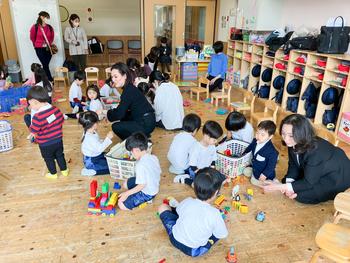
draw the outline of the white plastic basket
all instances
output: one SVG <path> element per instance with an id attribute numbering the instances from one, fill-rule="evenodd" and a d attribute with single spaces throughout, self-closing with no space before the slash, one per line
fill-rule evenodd
<path id="1" fill-rule="evenodd" d="M 126 150 L 125 145 L 125 141 L 122 142 L 117 144 L 111 148 L 109 152 L 105 155 L 108 165 L 111 177 L 114 179 L 127 179 L 131 177 L 135 176 L 135 168 L 136 160 L 131 160 L 123 159 L 123 157 L 126 153 L 128 156 L 132 156 L 130 152 Z M 147 153 L 151 153 L 152 149 L 152 142 L 151 144 L 149 141 Z"/>
<path id="2" fill-rule="evenodd" d="M 248 147 L 249 143 L 238 140 L 229 140 L 217 146 L 217 154 L 216 169 L 226 176 L 229 177 L 234 178 L 239 175 L 243 173 L 244 168 L 250 164 L 251 158 L 251 152 L 241 156 L 245 149 Z M 228 149 L 232 150 L 231 151 L 232 155 L 240 156 L 242 157 L 235 157 L 225 156 L 224 151 Z"/>
<path id="3" fill-rule="evenodd" d="M 0 152 L 4 152 L 13 149 L 13 144 L 12 129 L 11 125 L 8 121 L 2 120 L 0 120 Z"/>

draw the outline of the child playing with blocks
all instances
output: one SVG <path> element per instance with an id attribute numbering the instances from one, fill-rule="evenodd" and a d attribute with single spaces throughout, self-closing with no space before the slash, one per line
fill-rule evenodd
<path id="1" fill-rule="evenodd" d="M 34 115 L 30 126 L 30 130 L 35 140 L 39 145 L 40 151 L 49 171 L 46 175 L 46 177 L 56 179 L 57 177 L 57 173 L 55 161 L 56 160 L 63 176 L 68 176 L 69 170 L 67 167 L 63 152 L 62 129 L 64 118 L 63 120 L 63 115 L 59 109 L 48 103 L 50 98 L 46 89 L 40 86 L 34 86 L 27 92 L 27 100 L 32 109 L 36 111 Z"/>
<path id="2" fill-rule="evenodd" d="M 243 154 L 247 153 L 251 151 L 252 153 L 252 168 L 249 167 L 245 169 L 244 174 L 252 174 L 251 179 L 252 184 L 260 187 L 264 186 L 266 180 L 276 180 L 275 177 L 276 176 L 275 169 L 278 158 L 278 152 L 275 148 L 271 140 L 276 130 L 276 126 L 273 121 L 267 120 L 259 123 L 255 138 L 249 146 L 245 150 Z"/>
<path id="3" fill-rule="evenodd" d="M 218 140 L 222 136 L 223 132 L 221 126 L 217 122 L 213 121 L 207 121 L 204 125 L 202 130 L 203 134 L 202 141 L 194 143 L 190 150 L 189 156 L 189 160 L 187 169 L 185 170 L 185 174 L 181 174 L 177 175 L 174 179 L 174 183 L 184 183 L 192 186 L 193 181 L 196 173 L 198 169 L 214 166 L 217 159 L 216 147 L 215 146 Z"/>
<path id="4" fill-rule="evenodd" d="M 125 144 L 126 149 L 131 152 L 133 157 L 137 160 L 136 163 L 135 170 L 136 176 L 130 178 L 124 182 L 123 187 L 128 190 L 119 195 L 118 205 L 121 210 L 131 210 L 146 202 L 150 202 L 156 195 L 159 191 L 160 178 L 161 170 L 158 158 L 155 156 L 147 152 L 148 146 L 148 139 L 146 135 L 141 132 L 136 132 L 127 138 Z"/>
<path id="5" fill-rule="evenodd" d="M 85 100 L 86 99 L 82 96 L 82 92 L 81 85 L 83 84 L 85 77 L 85 75 L 83 71 L 78 71 L 74 73 L 74 80 L 69 90 L 69 98 L 70 104 L 72 108 L 72 113 L 75 114 L 83 111 L 83 106 L 81 102 Z"/>
<path id="6" fill-rule="evenodd" d="M 163 204 L 158 209 L 159 216 L 166 230 L 172 244 L 188 256 L 195 257 L 200 256 L 208 252 L 211 247 L 220 239 L 227 238 L 228 232 L 225 223 L 219 210 L 210 204 L 216 199 L 225 177 L 219 172 L 212 168 L 200 169 L 194 179 L 194 190 L 196 198 L 189 197 L 184 200 L 173 209 L 169 205 Z"/>
<path id="7" fill-rule="evenodd" d="M 167 157 L 170 163 L 169 172 L 175 174 L 184 174 L 186 169 L 188 168 L 190 150 L 194 143 L 198 141 L 194 137 L 200 128 L 201 126 L 201 120 L 199 116 L 192 113 L 185 116 L 183 120 L 183 127 L 182 125 L 183 132 L 181 132 L 175 136 L 170 146 L 169 151 Z"/>
<path id="8" fill-rule="evenodd" d="M 96 112 L 91 111 L 87 111 L 79 114 L 78 122 L 83 126 L 84 132 L 82 142 L 81 150 L 83 154 L 83 159 L 84 167 L 81 172 L 81 176 L 91 176 L 104 174 L 108 174 L 109 170 L 107 162 L 104 151 L 106 150 L 106 148 L 112 144 L 113 132 L 111 131 L 109 132 L 104 140 L 101 140 L 97 132 L 98 126 L 99 118 Z"/>
<path id="9" fill-rule="evenodd" d="M 254 130 L 251 124 L 247 121 L 245 117 L 242 113 L 236 111 L 232 111 L 227 117 L 225 122 L 225 126 L 227 130 L 227 134 L 225 140 L 235 139 L 238 140 L 250 143 L 253 141 L 254 135 Z"/>

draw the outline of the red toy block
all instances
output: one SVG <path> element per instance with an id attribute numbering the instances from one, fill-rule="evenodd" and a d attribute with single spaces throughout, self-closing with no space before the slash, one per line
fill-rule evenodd
<path id="1" fill-rule="evenodd" d="M 169 200 L 167 199 L 163 199 L 163 204 L 169 205 Z"/>
<path id="2" fill-rule="evenodd" d="M 92 182 L 91 180 L 90 187 L 90 196 L 92 197 L 96 197 L 97 191 L 97 182 L 98 181 L 94 180 Z"/>

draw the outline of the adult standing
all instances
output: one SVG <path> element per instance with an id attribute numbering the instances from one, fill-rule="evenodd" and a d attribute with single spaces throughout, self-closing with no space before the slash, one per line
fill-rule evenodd
<path id="1" fill-rule="evenodd" d="M 154 110 L 145 97 L 132 83 L 130 72 L 126 64 L 122 63 L 116 63 L 111 68 L 111 76 L 115 86 L 123 89 L 123 90 L 118 107 L 107 112 L 107 118 L 110 122 L 114 122 L 112 125 L 112 129 L 115 134 L 123 140 L 124 140 L 133 133 L 139 131 L 144 132 L 148 137 L 152 133 L 155 127 L 155 115 Z"/>
<path id="2" fill-rule="evenodd" d="M 50 14 L 45 11 L 41 11 L 38 16 L 36 23 L 31 27 L 30 32 L 30 38 L 32 42 L 35 49 L 36 54 L 40 61 L 43 67 L 49 80 L 53 82 L 53 79 L 49 68 L 49 64 L 52 57 L 50 45 L 53 43 L 54 37 L 54 31 L 53 27 L 49 24 Z"/>
<path id="3" fill-rule="evenodd" d="M 314 129 L 309 121 L 306 117 L 299 114 L 293 114 L 288 116 L 281 122 L 280 131 L 283 141 L 288 146 L 288 155 L 289 159 L 287 175 L 282 179 L 283 184 L 270 184 L 264 187 L 264 191 L 280 191 L 290 198 L 295 199 L 302 203 L 314 204 L 333 199 L 340 192 L 344 191 L 350 187 L 350 162 L 343 150 L 331 144 L 327 141 L 315 135 Z"/>
<path id="4" fill-rule="evenodd" d="M 78 69 L 84 71 L 86 67 L 86 57 L 88 53 L 88 46 L 87 37 L 84 29 L 80 25 L 80 17 L 76 14 L 71 14 L 69 21 L 70 26 L 65 29 L 64 37 L 65 41 L 69 44 L 69 53 Z"/>
<path id="5" fill-rule="evenodd" d="M 183 99 L 182 95 L 177 85 L 169 81 L 169 75 L 165 73 L 164 75 L 159 71 L 153 71 L 150 76 L 150 81 L 156 89 L 155 93 L 154 106 L 156 117 L 156 126 L 170 130 L 178 129 L 182 128 L 182 124 L 184 116 Z"/>

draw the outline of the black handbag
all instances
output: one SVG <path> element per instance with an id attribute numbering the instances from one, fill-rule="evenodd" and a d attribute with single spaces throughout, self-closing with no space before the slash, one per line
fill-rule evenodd
<path id="1" fill-rule="evenodd" d="M 315 51 L 317 48 L 317 38 L 313 36 L 306 36 L 304 37 L 296 37 L 288 41 L 287 42 L 284 46 L 284 53 L 287 54 L 288 54 L 290 50 L 294 49 L 307 50 Z"/>
<path id="2" fill-rule="evenodd" d="M 335 21 L 339 18 L 343 19 L 342 20 L 342 25 L 341 27 L 337 27 L 333 26 L 333 27 L 322 26 L 321 28 L 321 32 L 318 38 L 318 45 L 317 50 L 319 53 L 334 54 L 342 54 L 346 52 L 347 51 L 350 40 L 349 35 L 350 31 L 350 27 L 346 26 L 344 26 L 344 20 L 342 16 L 339 16 L 335 18 L 334 23 L 335 25 Z"/>

